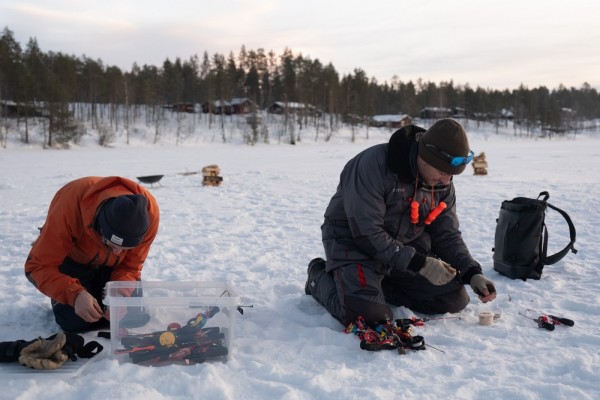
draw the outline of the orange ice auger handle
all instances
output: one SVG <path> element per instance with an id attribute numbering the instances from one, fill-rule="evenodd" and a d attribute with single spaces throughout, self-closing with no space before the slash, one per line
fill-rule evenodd
<path id="1" fill-rule="evenodd" d="M 411 203 L 411 211 L 410 216 L 411 222 L 412 224 L 416 224 L 418 223 L 419 215 L 419 204 L 417 201 L 413 200 Z"/>
<path id="2" fill-rule="evenodd" d="M 436 208 L 432 210 L 425 220 L 424 223 L 428 225 L 432 223 L 443 210 L 447 207 L 446 203 L 442 201 L 443 202 L 440 202 Z"/>

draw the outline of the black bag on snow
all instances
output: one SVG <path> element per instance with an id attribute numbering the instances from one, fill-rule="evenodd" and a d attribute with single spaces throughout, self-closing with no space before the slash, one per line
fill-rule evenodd
<path id="1" fill-rule="evenodd" d="M 504 201 L 502 203 L 495 233 L 494 252 L 493 259 L 494 269 L 501 274 L 513 279 L 540 279 L 544 265 L 554 264 L 563 258 L 570 250 L 574 253 L 578 252 L 574 247 L 576 236 L 576 230 L 568 214 L 547 202 L 549 195 L 545 190 L 535 199 L 520 197 Z M 547 256 L 548 233 L 544 220 L 547 207 L 559 212 L 568 223 L 570 235 L 570 242 L 565 248 L 553 255 Z"/>

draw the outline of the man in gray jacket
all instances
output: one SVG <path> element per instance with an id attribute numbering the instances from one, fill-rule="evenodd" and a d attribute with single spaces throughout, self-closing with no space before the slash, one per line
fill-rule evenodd
<path id="1" fill-rule="evenodd" d="M 311 295 L 344 325 L 354 322 L 358 316 L 363 316 L 367 322 L 376 322 L 394 318 L 388 303 L 426 314 L 455 313 L 465 308 L 470 299 L 463 285 L 469 284 L 483 302 L 491 301 L 497 296 L 494 284 L 482 274 L 481 265 L 472 258 L 462 237 L 456 212 L 456 198 L 451 176 L 461 174 L 473 157 L 464 128 L 453 119 L 443 119 L 435 122 L 428 130 L 412 125 L 396 131 L 391 137 L 389 143 L 376 145 L 361 152 L 348 162 L 341 173 L 339 185 L 326 210 L 324 223 L 321 228 L 326 261 L 318 257 L 309 263 L 305 293 Z"/>

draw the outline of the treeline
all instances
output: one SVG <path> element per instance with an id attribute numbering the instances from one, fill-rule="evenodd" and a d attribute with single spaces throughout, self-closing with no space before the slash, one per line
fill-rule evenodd
<path id="1" fill-rule="evenodd" d="M 565 125 L 565 111 L 569 121 L 600 118 L 600 97 L 597 90 L 585 83 L 579 88 L 561 86 L 551 89 L 543 86 L 531 89 L 523 86 L 516 89 L 494 90 L 455 84 L 451 81 L 438 84 L 422 80 L 403 82 L 395 77 L 389 82 L 378 82 L 359 67 L 349 74 L 341 76 L 331 63 L 324 65 L 319 60 L 285 49 L 280 56 L 262 49 L 250 50 L 243 46 L 236 56 L 232 51 L 228 55 L 203 53 L 202 58 L 195 55 L 186 60 L 165 60 L 161 66 L 134 64 L 129 72 L 85 56 L 78 57 L 58 52 L 42 52 L 35 38 L 30 38 L 23 49 L 7 26 L 0 37 L 0 99 L 13 101 L 31 111 L 35 102 L 44 102 L 50 109 L 50 132 L 65 121 L 60 117 L 69 114 L 67 104 L 80 103 L 125 106 L 143 105 L 154 106 L 184 102 L 201 103 L 245 97 L 253 101 L 261 108 L 266 108 L 275 101 L 310 103 L 329 115 L 371 116 L 377 114 L 396 114 L 402 112 L 414 117 L 425 107 L 441 107 L 463 110 L 467 117 L 497 118 L 501 110 L 509 110 L 516 120 L 548 127 L 560 127 Z M 94 109 L 92 105 L 90 119 L 94 117 Z"/>

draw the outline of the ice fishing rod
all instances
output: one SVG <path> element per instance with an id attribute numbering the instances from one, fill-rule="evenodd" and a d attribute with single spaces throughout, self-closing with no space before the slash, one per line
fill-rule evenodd
<path id="1" fill-rule="evenodd" d="M 539 313 L 538 311 L 531 309 L 527 309 L 527 311 L 540 314 L 542 316 L 548 317 L 548 318 L 553 325 L 563 325 L 571 327 L 574 326 L 574 321 L 570 319 L 564 317 L 560 317 L 543 313 Z"/>
<path id="2" fill-rule="evenodd" d="M 425 343 L 425 346 L 429 347 L 438 351 L 444 354 L 445 354 L 445 351 L 442 350 L 438 348 L 427 343 Z"/>
<path id="3" fill-rule="evenodd" d="M 520 312 L 518 313 L 521 315 L 538 323 L 538 327 L 552 331 L 554 330 L 556 325 L 564 325 L 570 327 L 574 326 L 574 321 L 568 318 L 552 315 L 541 313 L 533 309 L 527 309 L 526 312 L 535 313 L 539 315 L 538 318 L 533 318 Z"/>
<path id="4" fill-rule="evenodd" d="M 533 318 L 526 315 L 520 312 L 518 314 L 528 319 L 532 320 L 538 324 L 538 328 L 542 328 L 551 331 L 553 331 L 555 328 L 554 324 L 552 324 L 547 316 L 540 316 L 537 318 Z"/>
<path id="5" fill-rule="evenodd" d="M 414 316 L 410 318 L 406 318 L 396 319 L 396 323 L 402 325 L 424 326 L 426 322 L 435 320 L 456 319 L 462 320 L 462 317 L 456 316 L 445 317 L 423 318 L 418 318 Z"/>

